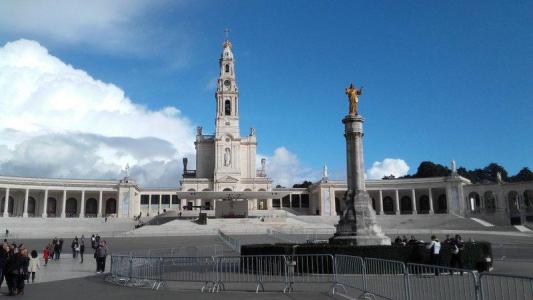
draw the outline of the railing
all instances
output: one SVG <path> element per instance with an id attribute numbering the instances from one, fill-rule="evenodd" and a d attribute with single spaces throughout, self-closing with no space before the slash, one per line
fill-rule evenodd
<path id="1" fill-rule="evenodd" d="M 314 243 L 327 240 L 334 232 L 334 229 L 306 229 L 294 231 L 281 231 L 273 229 L 267 229 L 267 233 L 274 238 L 291 243 L 300 243 L 304 242 L 310 243 Z"/>
<path id="2" fill-rule="evenodd" d="M 185 178 L 195 178 L 196 176 L 196 170 L 184 170 L 182 176 Z"/>
<path id="3" fill-rule="evenodd" d="M 241 253 L 241 245 L 240 240 L 233 238 L 219 230 L 218 231 L 218 235 L 221 240 L 231 249 L 239 254 Z"/>
<path id="4" fill-rule="evenodd" d="M 319 254 L 315 255 L 275 255 L 200 257 L 141 257 L 122 255 L 111 255 L 111 278 L 113 282 L 125 285 L 150 287 L 156 289 L 171 281 L 180 282 L 195 282 L 201 285 L 201 291 L 220 292 L 225 290 L 227 284 L 236 284 L 240 289 L 253 284 L 256 292 L 264 291 L 266 282 L 271 286 L 278 286 L 281 292 L 290 292 L 300 286 L 325 288 L 332 294 L 369 299 L 405 299 L 409 300 L 438 299 L 492 300 L 501 299 L 533 299 L 533 277 L 517 276 L 486 273 L 479 274 L 472 271 L 431 265 L 413 264 L 396 261 L 343 255 Z"/>

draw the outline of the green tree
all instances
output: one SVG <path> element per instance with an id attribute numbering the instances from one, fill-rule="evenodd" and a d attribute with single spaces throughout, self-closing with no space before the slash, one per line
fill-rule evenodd
<path id="1" fill-rule="evenodd" d="M 433 163 L 434 162 L 428 161 L 424 161 L 422 162 L 421 162 L 418 168 L 416 173 L 412 176 L 415 178 L 439 177 L 445 176 L 449 176 L 451 172 L 448 168 L 442 165 Z"/>
<path id="2" fill-rule="evenodd" d="M 516 182 L 533 181 L 533 173 L 529 168 L 525 167 L 524 167 L 515 175 L 510 177 L 509 180 L 511 182 Z"/>

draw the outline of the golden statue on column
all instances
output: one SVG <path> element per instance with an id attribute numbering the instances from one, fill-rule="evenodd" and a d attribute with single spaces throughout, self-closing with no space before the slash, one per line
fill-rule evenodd
<path id="1" fill-rule="evenodd" d="M 349 103 L 349 115 L 353 116 L 358 115 L 358 96 L 362 94 L 362 88 L 358 89 L 352 83 L 349 87 L 345 89 L 345 92 L 348 97 Z"/>

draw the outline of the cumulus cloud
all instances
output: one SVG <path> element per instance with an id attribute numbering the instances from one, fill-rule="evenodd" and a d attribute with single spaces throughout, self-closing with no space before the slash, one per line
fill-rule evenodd
<path id="1" fill-rule="evenodd" d="M 108 53 L 115 52 L 120 55 L 129 54 L 142 55 L 154 50 L 166 47 L 180 48 L 186 43 L 186 35 L 178 33 L 176 28 L 164 28 L 172 33 L 165 35 L 166 40 L 158 40 L 158 34 L 153 34 L 159 26 L 153 23 L 159 20 L 151 15 L 169 7 L 169 0 L 152 1 L 136 0 L 115 0 L 111 1 L 103 0 L 86 1 L 80 0 L 56 0 L 52 1 L 40 0 L 8 0 L 0 2 L 0 32 L 12 37 L 22 36 L 47 41 L 48 43 L 86 46 L 102 50 Z M 176 6 L 176 1 L 171 3 Z"/>
<path id="2" fill-rule="evenodd" d="M 176 107 L 165 107 L 158 110 L 150 110 L 131 101 L 119 87 L 95 79 L 85 72 L 66 64 L 48 53 L 47 49 L 36 42 L 27 40 L 17 40 L 0 48 L 0 131 L 0 173 L 12 175 L 95 178 L 117 178 L 126 163 L 133 165 L 131 173 L 139 175 L 140 182 L 146 185 L 176 185 L 179 165 L 178 158 L 193 155 L 194 128 Z M 161 181 L 162 178 L 171 178 L 173 184 L 168 181 Z"/>
<path id="3" fill-rule="evenodd" d="M 374 162 L 371 168 L 367 170 L 368 179 L 381 179 L 385 176 L 393 175 L 397 177 L 403 176 L 407 174 L 409 170 L 409 167 L 405 161 L 401 159 L 390 158 L 386 158 L 381 162 L 378 161 Z"/>
<path id="4" fill-rule="evenodd" d="M 293 184 L 302 182 L 305 180 L 317 180 L 320 174 L 320 172 L 304 166 L 300 162 L 297 155 L 291 152 L 286 147 L 280 147 L 275 149 L 273 155 L 267 156 L 258 154 L 257 161 L 258 169 L 260 166 L 260 161 L 262 158 L 266 158 L 266 172 L 269 177 L 273 179 L 275 185 L 280 185 L 286 187 L 292 187 Z"/>

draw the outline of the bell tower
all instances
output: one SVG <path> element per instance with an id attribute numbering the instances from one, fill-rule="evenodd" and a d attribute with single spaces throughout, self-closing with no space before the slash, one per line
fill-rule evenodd
<path id="1" fill-rule="evenodd" d="M 216 102 L 216 136 L 219 138 L 224 135 L 230 135 L 234 138 L 239 138 L 240 134 L 239 123 L 239 104 L 238 100 L 239 94 L 236 82 L 234 65 L 235 63 L 232 51 L 232 45 L 228 38 L 228 30 L 226 30 L 226 38 L 223 46 L 223 50 L 219 60 L 220 74 L 217 83 L 217 89 L 215 94 Z"/>

